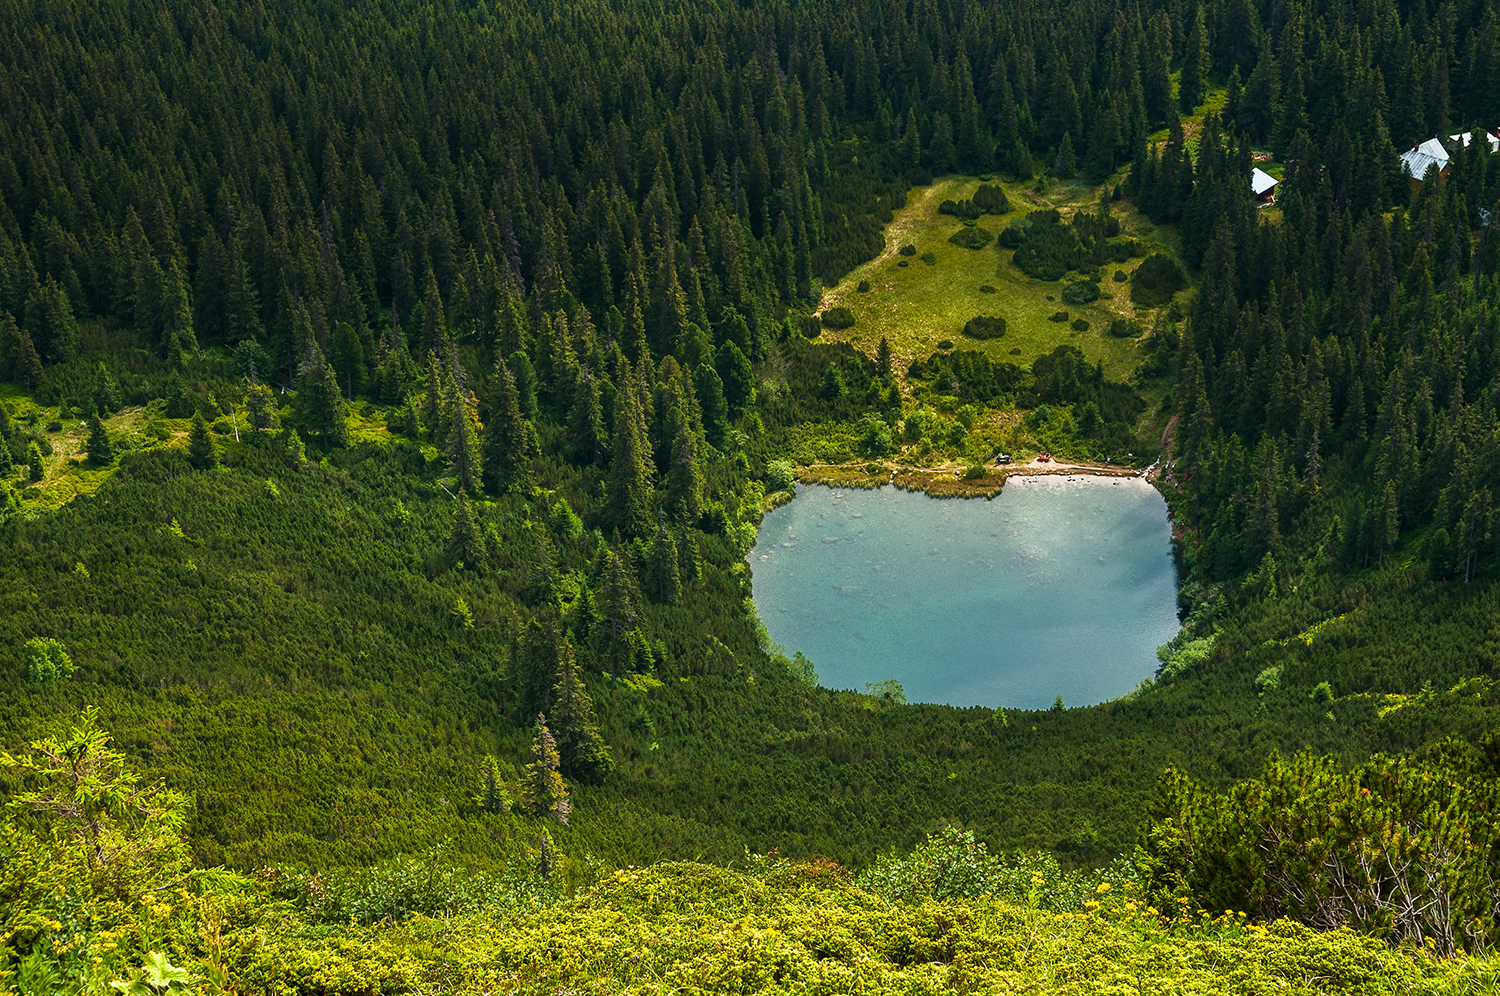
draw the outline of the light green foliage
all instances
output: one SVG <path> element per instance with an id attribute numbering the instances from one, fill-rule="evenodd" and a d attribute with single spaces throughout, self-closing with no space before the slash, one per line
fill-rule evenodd
<path id="1" fill-rule="evenodd" d="M 796 479 L 796 467 L 792 461 L 784 459 L 767 461 L 765 481 L 768 492 L 777 492 L 790 490 L 794 487 Z"/>
<path id="2" fill-rule="evenodd" d="M 13 793 L 7 805 L 12 815 L 20 818 L 23 826 L 34 822 L 39 832 L 54 844 L 65 846 L 91 872 L 93 886 L 125 894 L 136 885 L 175 876 L 186 867 L 187 851 L 179 833 L 185 822 L 188 798 L 159 782 L 145 783 L 125 762 L 125 754 L 110 748 L 111 735 L 98 726 L 99 709 L 86 708 L 78 723 L 61 736 L 49 736 L 32 742 L 25 754 L 0 753 L 0 764 L 34 787 Z"/>
<path id="3" fill-rule="evenodd" d="M 474 803 L 481 810 L 488 813 L 503 813 L 509 810 L 512 803 L 505 779 L 500 772 L 498 759 L 493 754 L 484 756 L 481 762 L 479 784 Z"/>
<path id="4" fill-rule="evenodd" d="M 461 629 L 470 630 L 474 629 L 475 623 L 472 611 L 466 599 L 459 595 L 452 610 L 452 615 Z"/>
<path id="5" fill-rule="evenodd" d="M 559 773 L 560 759 L 557 745 L 547 725 L 544 715 L 539 714 L 536 719 L 535 734 L 532 747 L 532 761 L 527 767 L 527 805 L 532 815 L 553 820 L 562 825 L 568 825 L 571 806 L 566 785 Z"/>
<path id="6" fill-rule="evenodd" d="M 1183 628 L 1169 643 L 1157 648 L 1156 655 L 1161 664 L 1157 671 L 1157 679 L 1173 681 L 1189 673 L 1209 658 L 1216 638 L 1215 634 L 1192 640 L 1189 629 Z"/>
<path id="7" fill-rule="evenodd" d="M 858 885 L 893 902 L 918 903 L 930 900 L 974 899 L 984 896 L 1001 897 L 1049 910 L 1082 910 L 1087 901 L 1112 890 L 1119 894 L 1133 885 L 1136 876 L 1127 861 L 1119 860 L 1105 868 L 1064 871 L 1050 853 L 1020 850 L 1006 859 L 995 855 L 968 830 L 950 827 L 935 833 L 908 855 L 887 854 L 857 876 Z"/>
<path id="8" fill-rule="evenodd" d="M 553 505 L 550 514 L 550 527 L 564 539 L 571 539 L 583 535 L 583 523 L 573 510 L 566 498 L 560 497 Z"/>
<path id="9" fill-rule="evenodd" d="M 148 951 L 145 956 L 143 964 L 138 968 L 133 969 L 125 980 L 115 980 L 110 983 L 112 988 L 129 996 L 159 996 L 157 994 L 191 992 L 199 978 L 187 969 L 173 965 L 164 953 L 157 951 Z"/>
<path id="10" fill-rule="evenodd" d="M 1345 926 L 1394 942 L 1409 942 L 1449 954 L 1458 950 L 1493 951 L 1500 938 L 1494 910 L 1500 833 L 1489 817 L 1500 799 L 1494 760 L 1500 735 L 1491 733 L 1477 751 L 1456 740 L 1442 745 L 1428 760 L 1376 758 L 1347 772 L 1336 758 L 1300 753 L 1288 762 L 1273 752 L 1259 775 L 1217 794 L 1174 770 L 1163 774 L 1134 859 L 1150 901 L 1163 910 L 1183 896 L 1189 908 L 1255 911 L 1263 916 L 1287 917 L 1324 929 Z"/>
<path id="11" fill-rule="evenodd" d="M 907 700 L 901 683 L 895 679 L 888 679 L 866 684 L 866 693 L 872 698 L 882 702 L 899 705 L 907 705 Z"/>
<path id="12" fill-rule="evenodd" d="M 446 918 L 474 914 L 482 910 L 527 909 L 558 899 L 556 890 L 541 882 L 507 869 L 494 873 L 477 872 L 455 864 L 440 848 L 420 855 L 397 857 L 322 883 L 309 892 L 308 914 L 313 919 L 332 924 L 398 922 L 414 916 Z"/>
<path id="13" fill-rule="evenodd" d="M 51 637 L 39 637 L 28 640 L 26 646 L 28 678 L 33 682 L 44 684 L 73 677 L 76 668 L 62 643 Z"/>
<path id="14" fill-rule="evenodd" d="M 1283 669 L 1280 665 L 1274 665 L 1264 669 L 1257 674 L 1254 680 L 1254 685 L 1257 692 L 1262 694 L 1278 690 L 1281 685 Z"/>
<path id="15" fill-rule="evenodd" d="M 1052 909 L 1045 879 L 1032 894 L 1033 870 L 1024 871 L 1025 900 L 991 895 L 892 902 L 853 883 L 844 869 L 826 860 L 799 862 L 753 856 L 745 873 L 685 862 L 616 870 L 567 901 L 443 920 L 415 917 L 390 925 L 345 928 L 312 936 L 293 925 L 270 929 L 243 957 L 240 980 L 247 991 L 279 991 L 292 979 L 305 991 L 351 996 L 369 992 L 564 992 L 666 996 L 671 993 L 777 993 L 820 996 L 854 992 L 907 996 L 1015 992 L 1079 995 L 1114 992 L 1218 996 L 1224 993 L 1427 993 L 1454 996 L 1500 978 L 1500 968 L 1490 962 L 1444 962 L 1391 950 L 1347 931 L 1323 935 L 1294 923 L 1248 924 L 1241 916 L 1164 918 L 1106 889 L 1086 908 Z M 950 864 L 959 893 L 966 874 Z"/>

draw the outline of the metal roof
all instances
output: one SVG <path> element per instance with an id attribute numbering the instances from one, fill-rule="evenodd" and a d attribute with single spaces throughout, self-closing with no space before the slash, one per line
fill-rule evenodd
<path id="1" fill-rule="evenodd" d="M 1280 182 L 1256 166 L 1252 172 L 1251 182 L 1253 193 L 1257 196 L 1262 195 Z"/>
<path id="2" fill-rule="evenodd" d="M 1435 137 L 1399 156 L 1405 172 L 1414 179 L 1421 180 L 1425 177 L 1428 170 L 1435 165 L 1440 172 L 1448 165 L 1450 156 L 1439 140 Z"/>

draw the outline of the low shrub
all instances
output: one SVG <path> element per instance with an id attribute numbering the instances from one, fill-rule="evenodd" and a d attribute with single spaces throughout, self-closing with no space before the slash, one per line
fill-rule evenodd
<path id="1" fill-rule="evenodd" d="M 937 346 L 938 350 L 948 350 L 953 348 L 954 344 L 952 340 L 943 339 L 938 341 Z"/>
<path id="2" fill-rule="evenodd" d="M 1176 261 L 1159 252 L 1146 258 L 1136 270 L 1132 278 L 1131 300 L 1139 307 L 1157 307 L 1168 303 L 1176 293 L 1187 286 L 1186 275 Z"/>
<path id="3" fill-rule="evenodd" d="M 925 263 L 929 265 L 935 265 L 937 261 L 935 254 L 931 252 L 927 252 L 922 254 L 920 258 Z"/>
<path id="4" fill-rule="evenodd" d="M 1085 332 L 1089 330 L 1090 324 L 1086 319 L 1079 319 L 1072 322 L 1071 326 L 1074 331 L 1081 332 Z"/>
<path id="5" fill-rule="evenodd" d="M 912 244 L 907 243 L 901 246 L 899 250 L 899 254 L 906 257 L 911 257 L 916 255 L 916 247 Z"/>
<path id="6" fill-rule="evenodd" d="M 1128 282 L 1129 277 L 1124 270 L 1116 270 L 1113 276 L 1113 281 L 1117 283 L 1123 283 Z"/>
<path id="7" fill-rule="evenodd" d="M 963 328 L 963 335 L 967 337 L 981 340 L 998 338 L 1004 335 L 1006 331 L 1006 322 L 1003 317 L 995 316 L 976 316 L 968 321 Z"/>
<path id="8" fill-rule="evenodd" d="M 1049 321 L 1056 323 L 1064 323 L 1069 321 L 1070 315 L 1068 311 L 1064 310 L 1060 310 L 1049 316 Z"/>
<path id="9" fill-rule="evenodd" d="M 1077 283 L 1070 284 L 1064 288 L 1061 295 L 1063 303 L 1074 306 L 1084 305 L 1098 300 L 1101 295 L 1098 284 L 1090 281 L 1082 281 Z"/>
<path id="10" fill-rule="evenodd" d="M 835 330 L 842 330 L 852 327 L 855 323 L 855 317 L 848 307 L 838 306 L 824 310 L 821 316 L 822 325 L 827 328 Z"/>
<path id="11" fill-rule="evenodd" d="M 1107 331 L 1110 336 L 1118 338 L 1131 338 L 1139 336 L 1143 330 L 1139 323 L 1126 319 L 1116 318 L 1111 321 Z"/>
<path id="12" fill-rule="evenodd" d="M 985 229 L 975 226 L 971 227 L 966 226 L 948 238 L 949 242 L 962 248 L 973 250 L 980 250 L 988 246 L 993 239 L 993 235 Z"/>
<path id="13" fill-rule="evenodd" d="M 1010 212 L 1011 206 L 1005 193 L 1001 187 L 982 182 L 976 191 L 972 200 L 973 205 L 985 214 L 1002 215 Z"/>
<path id="14" fill-rule="evenodd" d="M 866 280 L 861 280 L 857 286 L 857 291 L 860 293 L 868 293 L 870 290 L 870 283 Z"/>
<path id="15" fill-rule="evenodd" d="M 822 325 L 818 316 L 803 315 L 795 318 L 795 326 L 805 338 L 816 338 L 821 334 Z"/>
<path id="16" fill-rule="evenodd" d="M 984 294 L 992 294 L 997 293 L 997 288 L 991 285 L 986 284 L 980 286 L 979 291 Z"/>
<path id="17" fill-rule="evenodd" d="M 940 203 L 938 210 L 938 214 L 952 216 L 967 220 L 976 220 L 984 212 L 969 200 L 956 201 L 950 200 L 945 200 Z"/>

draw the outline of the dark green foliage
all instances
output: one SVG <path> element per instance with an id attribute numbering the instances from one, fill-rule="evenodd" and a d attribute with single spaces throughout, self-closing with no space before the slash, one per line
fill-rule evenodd
<path id="1" fill-rule="evenodd" d="M 963 333 L 966 337 L 983 340 L 1002 337 L 1006 331 L 1006 322 L 1003 317 L 995 316 L 977 316 L 964 324 Z"/>
<path id="2" fill-rule="evenodd" d="M 277 427 L 279 420 L 276 409 L 274 396 L 268 387 L 262 384 L 253 384 L 247 389 L 244 402 L 250 430 L 258 436 Z M 414 422 L 414 417 L 409 406 L 403 406 L 403 410 L 407 412 Z M 415 435 L 415 428 L 407 435 Z"/>
<path id="3" fill-rule="evenodd" d="M 1100 289 L 1097 283 L 1090 281 L 1081 281 L 1064 286 L 1061 296 L 1062 302 L 1067 305 L 1074 306 L 1081 306 L 1100 299 Z"/>
<path id="4" fill-rule="evenodd" d="M 1206 24 L 1207 14 L 1200 5 L 1196 10 L 1183 47 L 1183 56 L 1179 92 L 1179 103 L 1184 113 L 1191 114 L 1202 104 L 1206 96 L 1208 74 L 1211 67 Z"/>
<path id="5" fill-rule="evenodd" d="M 722 450 L 729 421 L 729 411 L 722 380 L 713 366 L 705 363 L 699 366 L 693 373 L 694 386 L 701 409 L 705 436 L 710 445 Z"/>
<path id="6" fill-rule="evenodd" d="M 754 374 L 749 360 L 733 341 L 727 341 L 720 345 L 715 355 L 714 367 L 720 379 L 731 419 L 736 419 L 755 402 Z"/>
<path id="7" fill-rule="evenodd" d="M 993 241 L 993 235 L 986 230 L 977 226 L 964 226 L 948 238 L 949 242 L 962 248 L 973 250 L 983 249 Z"/>
<path id="8" fill-rule="evenodd" d="M 830 329 L 841 330 L 852 327 L 855 323 L 854 315 L 849 308 L 842 306 L 836 306 L 824 310 L 821 315 L 821 321 L 823 326 Z"/>
<path id="9" fill-rule="evenodd" d="M 485 428 L 482 456 L 484 483 L 487 489 L 497 494 L 513 490 L 526 490 L 532 481 L 531 462 L 535 454 L 535 429 L 524 419 L 516 379 L 509 368 L 501 364 L 494 377 L 488 407 L 488 422 Z"/>
<path id="10" fill-rule="evenodd" d="M 974 206 L 985 214 L 1000 215 L 1009 213 L 1011 206 L 1003 188 L 997 185 L 981 183 L 974 194 L 972 202 Z"/>
<path id="11" fill-rule="evenodd" d="M 596 784 L 604 780 L 614 767 L 613 757 L 597 726 L 593 703 L 578 673 L 574 647 L 570 638 L 564 634 L 559 645 L 549 713 L 559 755 L 561 771 L 570 777 Z"/>
<path id="12" fill-rule="evenodd" d="M 33 440 L 27 447 L 26 455 L 28 474 L 28 479 L 32 482 L 39 482 L 43 479 L 45 474 L 43 462 L 43 456 L 38 443 Z"/>
<path id="13" fill-rule="evenodd" d="M 201 412 L 194 412 L 188 445 L 188 459 L 197 470 L 213 470 L 219 466 L 219 457 L 217 448 Z"/>
<path id="14" fill-rule="evenodd" d="M 1037 279 L 1052 281 L 1058 280 L 1070 270 L 1083 265 L 1082 248 L 1072 226 L 1050 223 L 1042 219 L 1032 220 L 1038 212 L 1021 222 L 1013 223 L 1006 231 L 1008 237 L 1002 240 L 1001 245 L 1016 248 L 1013 261 L 1022 272 Z"/>
<path id="15" fill-rule="evenodd" d="M 819 397 L 828 402 L 837 402 L 843 399 L 847 393 L 847 389 L 842 372 L 837 364 L 830 363 L 825 367 L 822 381 L 818 390 Z"/>
<path id="16" fill-rule="evenodd" d="M 115 457 L 114 450 L 109 438 L 107 430 L 97 414 L 92 414 L 88 420 L 89 434 L 86 445 L 89 461 L 97 466 L 106 466 L 113 462 Z M 7 452 L 7 467 L 8 465 L 8 450 Z"/>
<path id="17" fill-rule="evenodd" d="M 986 353 L 968 350 L 962 350 L 957 352 L 936 354 L 925 361 L 914 361 L 908 371 L 908 376 L 958 385 L 957 393 L 960 398 L 980 401 L 999 402 L 1013 394 L 1023 381 L 1022 371 L 1012 363 L 992 361 Z"/>
<path id="18" fill-rule="evenodd" d="M 482 572 L 486 560 L 483 540 L 475 520 L 471 503 L 466 491 L 460 490 L 454 506 L 453 520 L 445 551 L 448 564 L 455 568 Z"/>
<path id="19" fill-rule="evenodd" d="M 349 442 L 346 402 L 333 367 L 324 360 L 315 347 L 298 381 L 294 405 L 303 426 L 310 431 L 318 433 L 325 448 L 347 446 Z"/>
<path id="20" fill-rule="evenodd" d="M 450 469 L 457 478 L 459 488 L 463 491 L 481 492 L 482 463 L 478 437 L 468 407 L 463 398 L 455 394 L 450 406 L 449 419 L 452 426 L 448 436 L 447 457 Z"/>
<path id="21" fill-rule="evenodd" d="M 649 535 L 655 524 L 653 483 L 653 469 L 649 466 L 650 454 L 644 438 L 643 424 L 644 416 L 633 390 L 621 388 L 617 396 L 613 436 L 614 441 L 607 495 L 606 520 L 610 527 L 629 537 L 642 537 Z"/>
<path id="22" fill-rule="evenodd" d="M 899 250 L 899 254 L 904 257 L 912 257 L 916 255 L 917 251 L 915 245 L 909 244 L 903 244 Z"/>
<path id="23" fill-rule="evenodd" d="M 658 529 L 652 544 L 647 562 L 645 575 L 647 592 L 653 601 L 659 604 L 675 604 L 681 595 L 681 583 L 679 571 L 679 557 L 675 540 L 663 523 Z"/>
<path id="24" fill-rule="evenodd" d="M 1173 295 L 1186 286 L 1186 277 L 1181 268 L 1171 257 L 1157 253 L 1146 258 L 1135 271 L 1131 279 L 1131 300 L 1137 307 L 1157 307 L 1170 301 Z"/>

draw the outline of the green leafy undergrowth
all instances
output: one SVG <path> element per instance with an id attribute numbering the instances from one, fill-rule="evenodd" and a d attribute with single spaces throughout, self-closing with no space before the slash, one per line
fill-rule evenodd
<path id="1" fill-rule="evenodd" d="M 1168 919 L 1125 896 L 1106 891 L 1078 908 L 1052 911 L 1038 901 L 991 897 L 892 903 L 859 887 L 831 862 L 794 864 L 760 858 L 745 873 L 691 862 L 617 871 L 569 901 L 525 912 L 438 919 L 417 917 L 398 924 L 320 932 L 262 922 L 242 938 L 236 974 L 243 991 L 283 994 L 446 993 L 991 993 L 1014 992 L 1079 993 L 1136 992 L 1205 993 L 1468 993 L 1500 981 L 1500 966 L 1492 961 L 1446 960 L 1409 950 L 1395 950 L 1345 930 L 1321 934 L 1292 922 L 1253 924 L 1237 913 L 1212 919 L 1195 914 Z"/>

